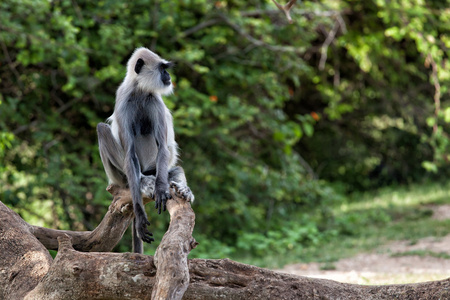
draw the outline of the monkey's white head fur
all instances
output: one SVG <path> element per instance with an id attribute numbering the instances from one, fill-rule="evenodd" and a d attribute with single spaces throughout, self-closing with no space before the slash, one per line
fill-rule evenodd
<path id="1" fill-rule="evenodd" d="M 173 89 L 172 83 L 169 76 L 168 82 L 163 82 L 162 77 L 161 66 L 170 64 L 170 62 L 166 61 L 150 50 L 144 47 L 140 47 L 135 50 L 132 55 L 127 64 L 127 74 L 124 80 L 131 84 L 136 82 L 139 89 L 148 92 L 153 92 L 165 95 L 172 93 Z M 139 59 L 143 60 L 143 64 L 138 72 L 136 72 L 136 65 Z"/>

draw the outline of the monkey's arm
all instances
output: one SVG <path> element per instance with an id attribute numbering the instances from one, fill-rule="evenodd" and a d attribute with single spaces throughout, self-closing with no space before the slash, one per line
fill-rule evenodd
<path id="1" fill-rule="evenodd" d="M 161 212 L 161 208 L 166 212 L 166 201 L 172 196 L 170 196 L 168 180 L 168 171 L 169 151 L 165 143 L 165 140 L 158 140 L 158 136 L 156 140 L 158 151 L 156 161 L 156 167 L 157 171 L 155 185 L 155 208 L 158 209 L 158 214 L 162 213 Z"/>
<path id="2" fill-rule="evenodd" d="M 170 154 L 168 147 L 168 128 L 169 124 L 167 122 L 165 114 L 166 110 L 165 105 L 161 102 L 162 105 L 158 107 L 159 125 L 154 128 L 155 130 L 154 135 L 157 147 L 156 168 L 155 195 L 155 208 L 158 209 L 158 214 L 162 213 L 161 212 L 161 207 L 165 212 L 166 208 L 166 202 L 170 197 L 168 177 Z"/>

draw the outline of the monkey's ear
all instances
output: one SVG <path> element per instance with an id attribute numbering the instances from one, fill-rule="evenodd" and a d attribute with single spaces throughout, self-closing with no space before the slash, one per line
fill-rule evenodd
<path id="1" fill-rule="evenodd" d="M 144 62 L 140 57 L 137 61 L 134 69 L 137 74 L 139 74 L 141 70 L 145 63 Z"/>

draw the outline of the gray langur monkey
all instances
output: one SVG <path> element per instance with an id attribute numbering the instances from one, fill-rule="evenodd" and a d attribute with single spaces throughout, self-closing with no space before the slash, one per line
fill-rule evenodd
<path id="1" fill-rule="evenodd" d="M 153 235 L 147 228 L 149 224 L 142 200 L 142 194 L 155 199 L 155 207 L 161 214 L 161 208 L 166 211 L 166 202 L 171 196 L 168 188 L 173 187 L 175 194 L 193 203 L 194 196 L 188 186 L 183 169 L 176 165 L 178 153 L 174 135 L 173 123 L 171 113 L 164 103 L 161 95 L 166 95 L 172 93 L 172 85 L 171 78 L 167 70 L 172 64 L 146 48 L 142 47 L 135 50 L 127 64 L 127 72 L 124 80 L 117 91 L 114 112 L 108 120 L 111 125 L 101 122 L 97 126 L 100 156 L 110 184 L 116 184 L 130 189 L 135 215 L 133 223 L 133 253 L 143 253 L 143 241 L 150 243 L 154 240 Z"/>

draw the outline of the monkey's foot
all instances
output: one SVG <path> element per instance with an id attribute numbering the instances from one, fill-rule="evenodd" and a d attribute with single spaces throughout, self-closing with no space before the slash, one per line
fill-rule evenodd
<path id="1" fill-rule="evenodd" d="M 154 198 L 155 184 L 156 177 L 152 175 L 148 176 L 143 176 L 141 179 L 140 187 L 141 193 L 150 198 Z"/>
<path id="2" fill-rule="evenodd" d="M 154 241 L 153 234 L 148 230 L 147 226 L 151 225 L 149 224 L 151 223 L 147 220 L 145 218 L 143 222 L 139 222 L 137 225 L 136 231 L 139 238 L 145 242 L 148 243 L 150 243 Z"/>
<path id="3" fill-rule="evenodd" d="M 172 181 L 170 185 L 173 189 L 177 197 L 181 198 L 188 202 L 194 202 L 195 197 L 194 196 L 194 195 L 190 189 L 187 185 L 178 183 L 174 181 Z"/>
<path id="4" fill-rule="evenodd" d="M 155 209 L 158 209 L 158 214 L 161 214 L 161 209 L 163 209 L 163 211 L 166 211 L 166 203 L 168 199 L 171 199 L 171 196 L 169 190 L 163 189 L 165 190 L 157 190 L 155 193 Z"/>

